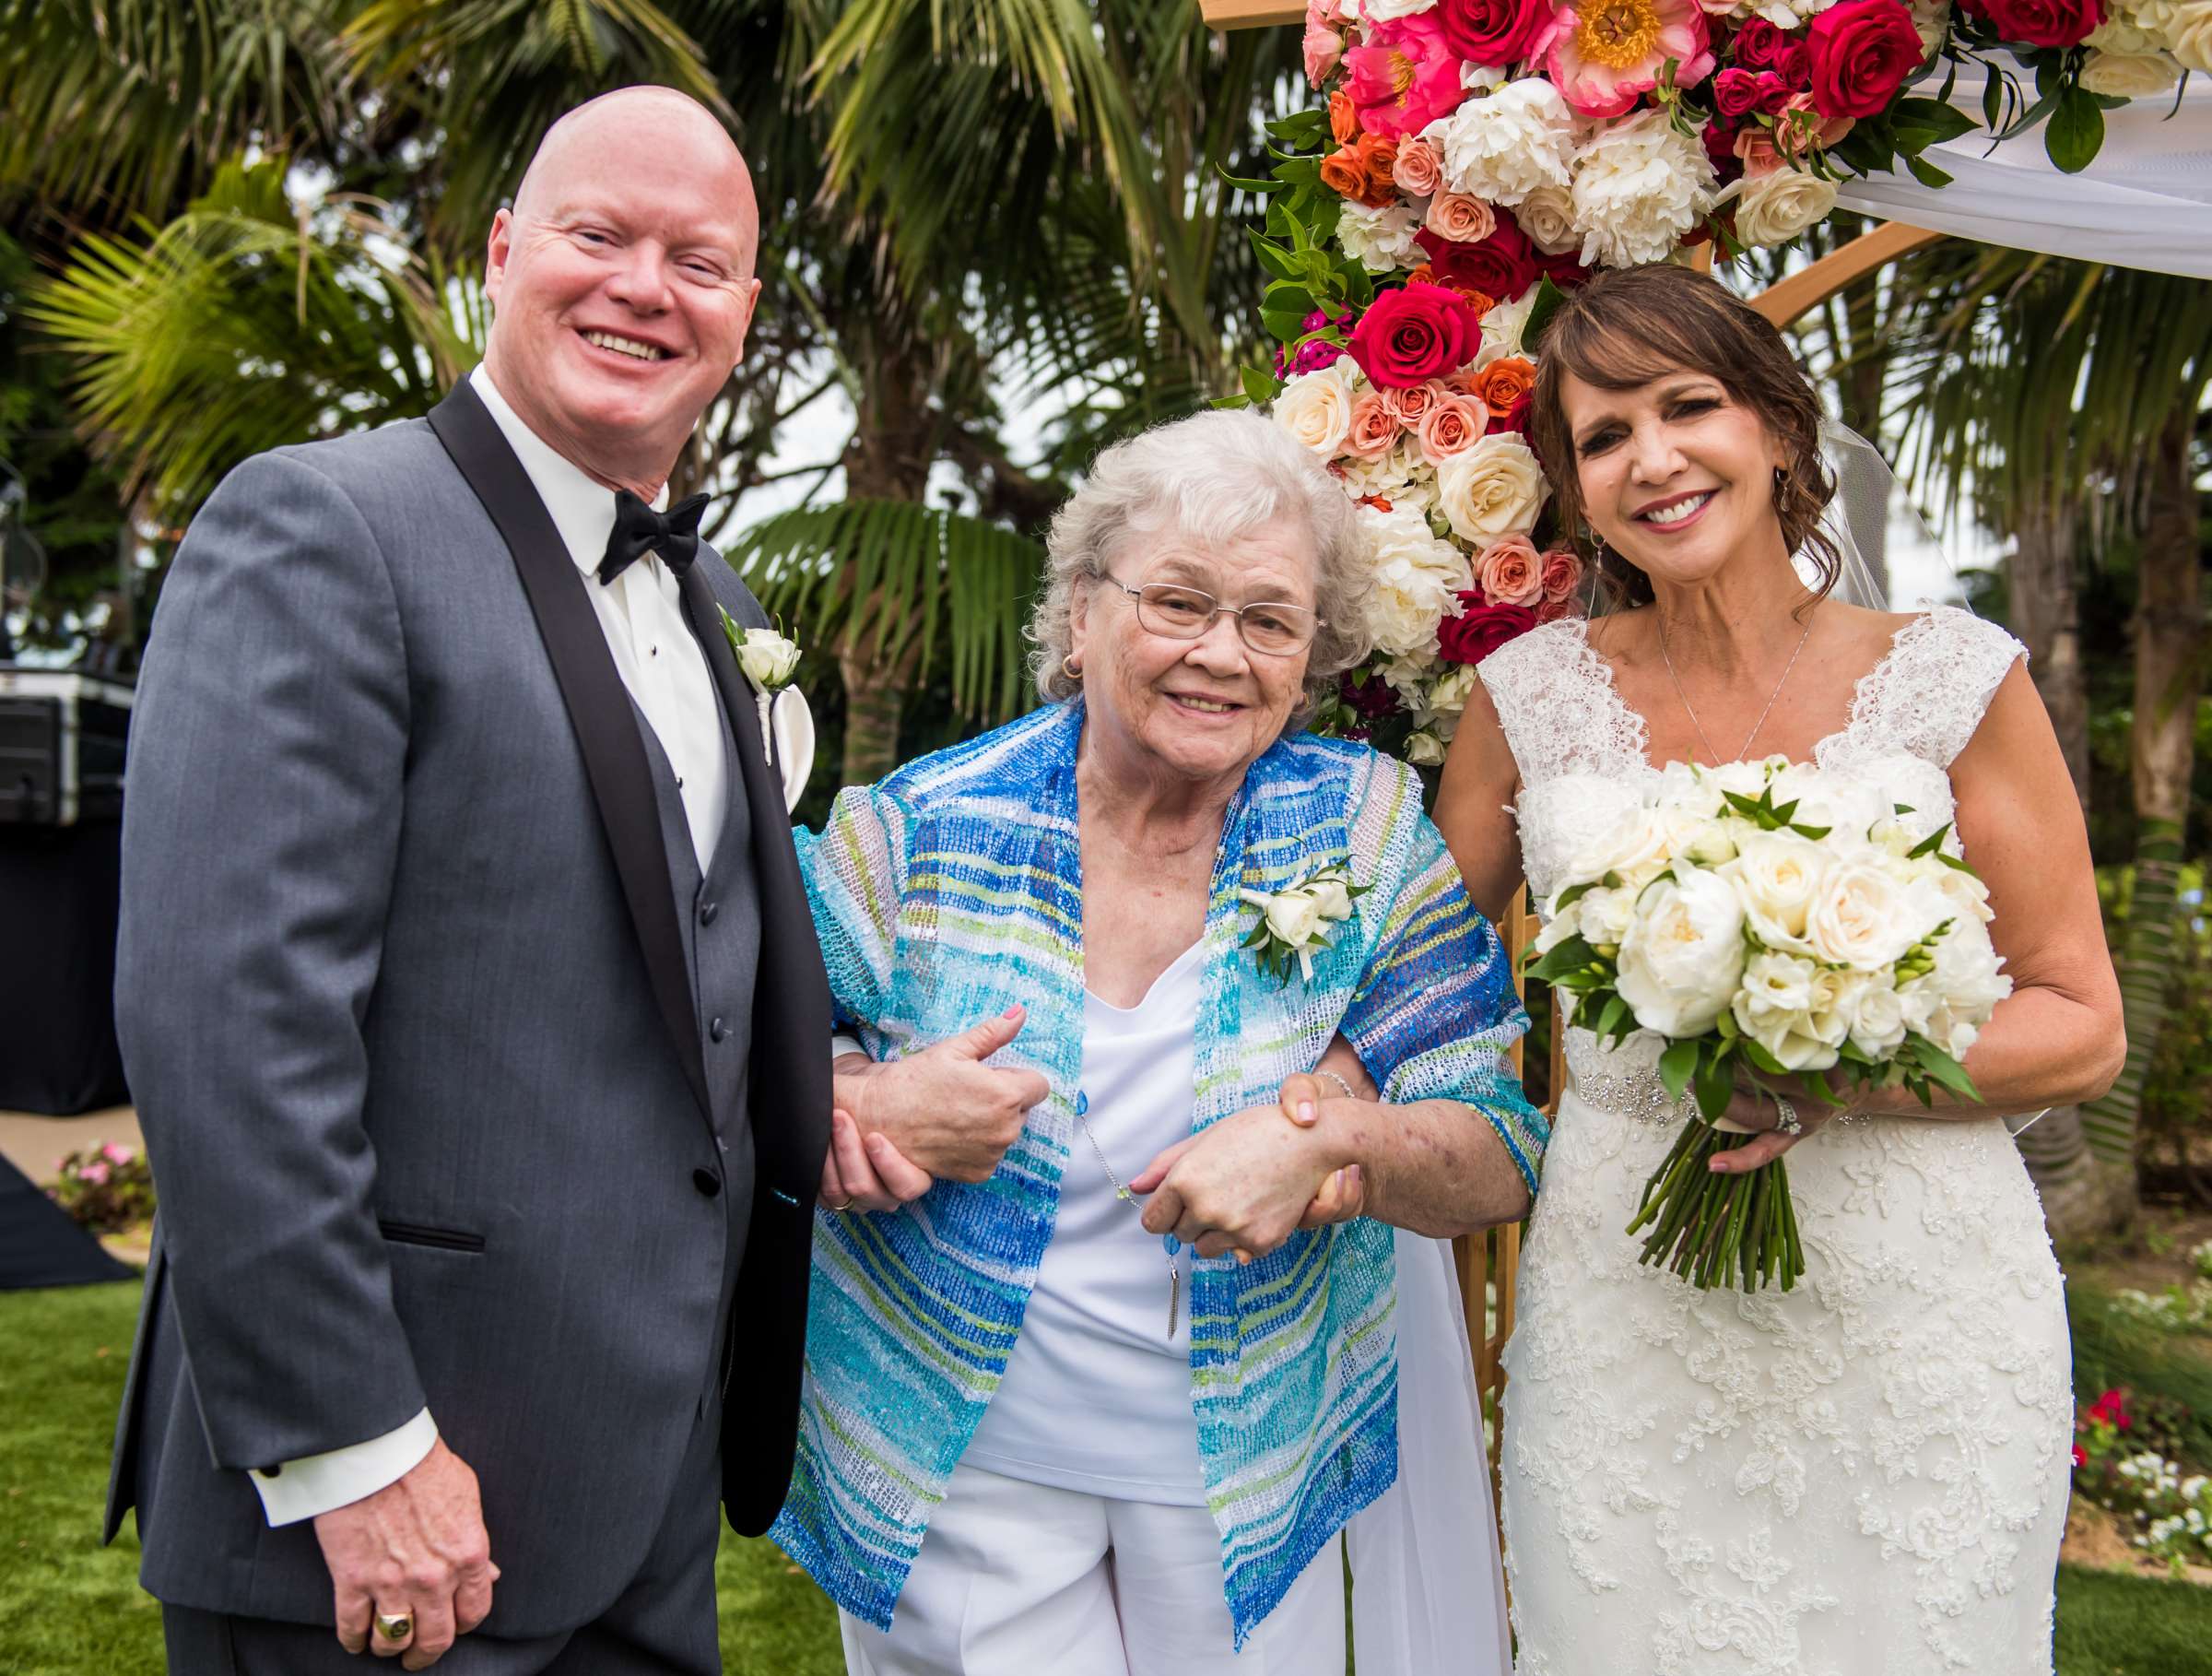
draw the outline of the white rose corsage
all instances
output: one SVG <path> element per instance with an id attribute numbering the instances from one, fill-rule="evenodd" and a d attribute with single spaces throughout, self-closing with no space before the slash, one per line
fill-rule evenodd
<path id="1" fill-rule="evenodd" d="M 793 639 L 768 628 L 747 629 L 723 608 L 722 623 L 739 668 L 755 690 L 764 753 L 772 766 L 780 764 L 787 809 L 794 807 L 806 783 L 814 756 L 815 736 L 810 711 L 802 693 L 793 684 L 803 650 Z"/>
<path id="2" fill-rule="evenodd" d="M 1259 919 L 1241 946 L 1254 950 L 1258 970 L 1288 985 L 1294 964 L 1305 980 L 1311 982 L 1312 956 L 1331 946 L 1334 927 L 1351 917 L 1353 901 L 1371 887 L 1354 884 L 1347 868 L 1331 865 L 1273 891 L 1241 890 L 1241 900 L 1259 910 Z"/>

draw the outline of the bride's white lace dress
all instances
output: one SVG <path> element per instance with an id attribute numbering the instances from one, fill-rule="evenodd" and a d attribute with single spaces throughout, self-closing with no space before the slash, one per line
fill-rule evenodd
<path id="1" fill-rule="evenodd" d="M 1947 1670 L 2049 1676 L 2053 1576 L 2067 1499 L 2072 1406 L 2062 1284 L 2031 1183 L 2001 1122 L 1873 1119 L 1830 1125 L 1788 1155 L 1808 1272 L 1792 1292 L 1701 1292 L 1638 1262 L 1639 1244 L 1624 1234 L 1642 1186 L 1675 1138 L 1648 1037 L 1605 1054 L 1586 1032 L 1568 1033 L 1569 1072 L 1520 1269 L 1518 1326 L 1508 1348 L 1502 1463 L 1504 1530 L 1520 1676 L 1932 1676 Z M 1559 620 L 1508 643 L 1479 667 L 1520 768 L 1519 824 L 1531 893 L 1547 894 L 1572 853 L 1655 785 L 1641 719 L 1622 702 L 1578 620 Z M 1952 819 L 1948 769 L 2021 647 L 2002 630 L 1945 608 L 1910 623 L 1859 688 L 1848 726 L 1817 749 L 1820 768 L 1873 777 L 1924 832 Z"/>

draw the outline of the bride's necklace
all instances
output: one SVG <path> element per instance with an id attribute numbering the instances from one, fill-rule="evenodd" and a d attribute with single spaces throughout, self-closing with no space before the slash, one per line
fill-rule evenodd
<path id="1" fill-rule="evenodd" d="M 1663 618 L 1655 618 L 1664 662 L 1678 697 L 1713 765 L 1717 767 L 1729 761 L 1747 761 L 1748 749 L 1761 730 L 1807 641 L 1813 626 L 1813 614 L 1808 613 L 1805 629 L 1797 645 L 1752 728 L 1733 758 L 1724 759 L 1712 745 L 1687 696 L 1671 659 L 1667 645 Z"/>

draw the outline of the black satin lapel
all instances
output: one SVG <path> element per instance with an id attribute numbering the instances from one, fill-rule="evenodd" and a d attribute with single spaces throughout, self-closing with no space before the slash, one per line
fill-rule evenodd
<path id="1" fill-rule="evenodd" d="M 750 815 L 752 854 L 762 928 L 761 958 L 755 1001 L 753 1102 L 757 1174 L 764 1184 L 811 1203 L 828 1146 L 831 1092 L 828 1050 L 831 1014 L 828 980 L 798 866 L 782 785 L 760 744 L 758 705 L 733 654 L 712 588 L 695 564 L 680 577 L 679 590 L 731 722 Z"/>
<path id="2" fill-rule="evenodd" d="M 644 958 L 650 985 L 700 1110 L 712 1119 L 702 1050 L 650 770 L 624 687 L 581 575 L 531 481 L 479 397 L 465 378 L 429 417 L 432 429 L 489 514 L 508 546 L 528 597 L 581 749 L 588 778 Z"/>

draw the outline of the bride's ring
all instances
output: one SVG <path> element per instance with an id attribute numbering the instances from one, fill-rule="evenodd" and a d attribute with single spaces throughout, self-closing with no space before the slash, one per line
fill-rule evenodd
<path id="1" fill-rule="evenodd" d="M 407 1639 L 413 1633 L 414 1620 L 411 1612 L 389 1614 L 379 1612 L 374 1614 L 374 1626 L 379 1638 L 391 1642 L 400 1642 Z"/>
<path id="2" fill-rule="evenodd" d="M 840 1213 L 849 1210 L 856 1201 L 854 1197 L 849 1197 L 841 1203 L 826 1205 L 824 1208 L 833 1213 Z"/>
<path id="3" fill-rule="evenodd" d="M 1792 1103 L 1784 1097 L 1775 1095 L 1778 1113 L 1776 1127 L 1777 1131 L 1786 1136 L 1796 1137 L 1803 1133 L 1803 1125 Z"/>

